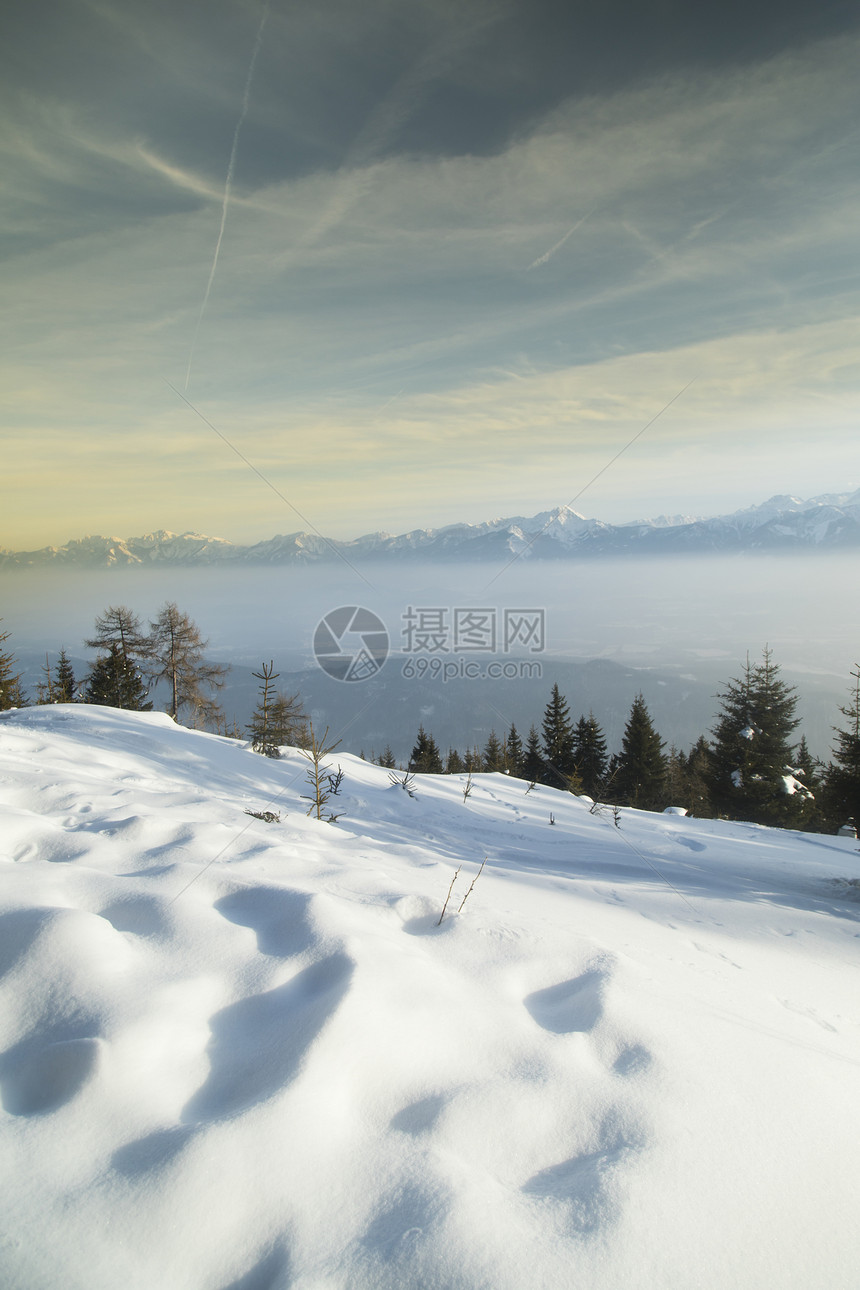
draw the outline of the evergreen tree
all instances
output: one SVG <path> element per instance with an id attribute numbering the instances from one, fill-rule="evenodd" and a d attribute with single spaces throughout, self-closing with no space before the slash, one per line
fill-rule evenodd
<path id="1" fill-rule="evenodd" d="M 21 674 L 15 671 L 15 656 L 3 648 L 4 643 L 9 639 L 9 632 L 0 632 L 0 711 L 18 707 L 25 706 L 26 701 L 21 686 Z"/>
<path id="2" fill-rule="evenodd" d="M 112 643 L 107 654 L 99 657 L 91 669 L 86 682 L 85 699 L 87 703 L 135 711 L 149 711 L 153 707 L 147 696 L 147 690 L 140 672 L 133 661 L 124 657 L 120 645 Z"/>
<path id="3" fill-rule="evenodd" d="M 446 758 L 445 765 L 445 774 L 458 774 L 465 772 L 465 766 L 463 761 L 456 749 L 449 748 Z"/>
<path id="4" fill-rule="evenodd" d="M 581 781 L 584 793 L 596 801 L 601 798 L 605 784 L 608 763 L 606 742 L 601 729 L 592 712 L 587 717 L 581 716 L 574 731 L 573 755 L 576 769 Z"/>
<path id="5" fill-rule="evenodd" d="M 423 725 L 420 724 L 417 739 L 411 754 L 408 769 L 412 773 L 425 773 L 440 774 L 444 771 L 438 747 L 432 735 L 425 732 Z"/>
<path id="6" fill-rule="evenodd" d="M 833 751 L 834 759 L 827 773 L 827 797 L 829 810 L 837 826 L 851 821 L 860 832 L 860 665 L 850 672 L 854 682 L 849 703 L 839 709 L 848 720 L 845 728 L 834 728 L 836 739 Z"/>
<path id="7" fill-rule="evenodd" d="M 794 689 L 781 680 L 770 650 L 766 646 L 760 664 L 752 666 L 748 657 L 742 676 L 731 680 L 719 696 L 722 710 L 715 728 L 710 777 L 710 790 L 714 810 L 730 818 L 777 826 L 792 827 L 799 825 L 811 809 L 811 796 L 805 791 L 792 791 L 796 784 L 792 776 L 792 734 L 799 723 L 794 714 L 797 700 Z"/>
<path id="8" fill-rule="evenodd" d="M 685 797 L 682 804 L 686 806 L 691 815 L 701 818 L 709 818 L 712 813 L 709 784 L 711 776 L 712 758 L 711 748 L 704 736 L 699 736 L 685 760 Z"/>
<path id="9" fill-rule="evenodd" d="M 56 693 L 56 702 L 63 703 L 70 703 L 75 702 L 77 695 L 77 685 L 72 664 L 67 656 L 64 647 L 60 651 L 54 674 L 54 685 Z"/>
<path id="10" fill-rule="evenodd" d="M 504 772 L 506 768 L 505 752 L 494 730 L 491 730 L 483 754 L 483 761 L 485 772 Z"/>
<path id="11" fill-rule="evenodd" d="M 387 744 L 378 761 L 379 766 L 388 769 L 394 769 L 397 765 L 392 751 Z"/>
<path id="12" fill-rule="evenodd" d="M 552 688 L 551 697 L 545 709 L 542 725 L 544 769 L 543 782 L 555 787 L 568 789 L 571 777 L 575 775 L 574 734 L 567 704 L 556 683 Z"/>
<path id="13" fill-rule="evenodd" d="M 539 736 L 534 724 L 530 728 L 523 760 L 522 777 L 530 783 L 542 781 L 544 770 L 544 763 L 540 751 Z"/>
<path id="14" fill-rule="evenodd" d="M 304 747 L 306 742 L 306 715 L 302 709 L 298 694 L 288 696 L 276 689 L 274 683 L 280 676 L 273 671 L 273 661 L 267 665 L 263 663 L 261 673 L 251 673 L 260 680 L 258 702 L 248 729 L 251 735 L 253 750 L 275 759 L 280 756 L 280 747 L 289 744 Z"/>
<path id="15" fill-rule="evenodd" d="M 37 703 L 42 705 L 74 702 L 77 696 L 77 686 L 75 681 L 73 668 L 66 654 L 65 649 L 61 649 L 57 663 L 52 670 L 48 654 L 42 670 L 45 680 L 37 685 Z"/>
<path id="16" fill-rule="evenodd" d="M 684 807 L 687 794 L 687 760 L 683 752 L 672 743 L 666 756 L 666 767 L 665 792 L 668 804 Z"/>
<path id="17" fill-rule="evenodd" d="M 663 741 L 654 728 L 641 692 L 634 699 L 622 741 L 622 746 L 618 761 L 615 783 L 618 800 L 634 807 L 647 810 L 659 809 L 664 803 L 667 764 Z"/>
<path id="18" fill-rule="evenodd" d="M 521 777 L 525 754 L 521 739 L 514 724 L 512 724 L 505 743 L 504 751 L 506 768 L 512 776 Z"/>
<path id="19" fill-rule="evenodd" d="M 189 708 L 196 723 L 203 725 L 216 719 L 221 709 L 205 691 L 211 688 L 221 689 L 228 669 L 205 661 L 204 652 L 209 642 L 201 638 L 199 630 L 187 614 L 180 612 L 175 602 L 166 602 L 156 620 L 151 623 L 151 635 L 148 642 L 148 653 L 152 660 L 151 674 L 154 681 L 166 681 L 171 692 L 166 710 L 175 720 L 181 710 Z"/>
<path id="20" fill-rule="evenodd" d="M 484 766 L 481 751 L 476 747 L 467 750 L 463 758 L 464 771 L 469 772 L 474 774 L 483 772 Z"/>

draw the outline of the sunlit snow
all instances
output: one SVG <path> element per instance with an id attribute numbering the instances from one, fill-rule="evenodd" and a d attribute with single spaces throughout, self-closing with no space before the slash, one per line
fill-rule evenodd
<path id="1" fill-rule="evenodd" d="M 294 749 L 272 762 L 232 740 L 184 730 L 162 715 L 59 706 L 4 713 L 0 719 L 0 1170 L 3 1199 L 0 1283 L 18 1290 L 287 1290 L 553 1290 L 855 1287 L 859 1276 L 857 1113 L 860 1097 L 860 857 L 856 840 L 627 810 L 592 813 L 589 801 L 498 775 L 475 775 L 467 798 L 461 777 L 417 776 L 410 796 L 384 770 L 348 755 L 331 758 L 344 772 L 335 825 L 306 817 L 306 762 Z"/>

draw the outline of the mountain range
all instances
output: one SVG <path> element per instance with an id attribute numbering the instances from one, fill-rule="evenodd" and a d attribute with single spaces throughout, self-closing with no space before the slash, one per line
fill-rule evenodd
<path id="1" fill-rule="evenodd" d="M 847 550 L 860 547 L 860 489 L 849 493 L 827 494 L 804 500 L 780 494 L 757 506 L 714 518 L 663 517 L 617 525 L 586 517 L 566 505 L 534 516 L 497 519 L 477 524 L 458 523 L 437 529 L 418 529 L 399 535 L 378 532 L 344 541 L 304 532 L 276 536 L 248 546 L 192 532 L 179 535 L 162 530 L 135 538 L 91 536 L 31 552 L 13 552 L 0 548 L 0 567 L 64 566 L 94 568 L 142 566 L 299 565 L 344 559 L 349 562 L 370 560 L 495 561 L 517 558 L 558 559 L 697 553 L 786 552 L 813 549 Z"/>

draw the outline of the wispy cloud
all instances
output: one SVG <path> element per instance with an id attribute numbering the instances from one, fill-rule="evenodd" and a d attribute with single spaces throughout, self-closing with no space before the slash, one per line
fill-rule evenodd
<path id="1" fill-rule="evenodd" d="M 582 217 L 547 251 L 532 262 L 527 269 L 532 270 L 548 263 L 557 252 L 566 244 L 569 239 L 590 217 L 595 212 L 594 208 Z"/>

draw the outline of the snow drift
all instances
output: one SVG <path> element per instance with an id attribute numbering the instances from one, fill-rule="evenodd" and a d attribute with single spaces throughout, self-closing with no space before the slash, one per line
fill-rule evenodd
<path id="1" fill-rule="evenodd" d="M 162 715 L 63 706 L 4 713 L 0 722 L 0 1164 L 4 1201 L 0 1280 L 14 1289 L 304 1290 L 649 1287 L 854 1287 L 858 1277 L 856 1110 L 860 1096 L 859 861 L 857 841 L 623 810 L 619 829 L 584 800 L 496 775 L 477 776 L 467 800 L 459 777 L 417 777 L 413 798 L 379 768 L 345 755 L 336 825 L 306 818 L 306 763 L 294 749 L 272 762 L 227 739 L 184 730 Z M 438 915 L 459 866 L 444 921 Z M 267 824 L 246 811 L 280 815 Z"/>

